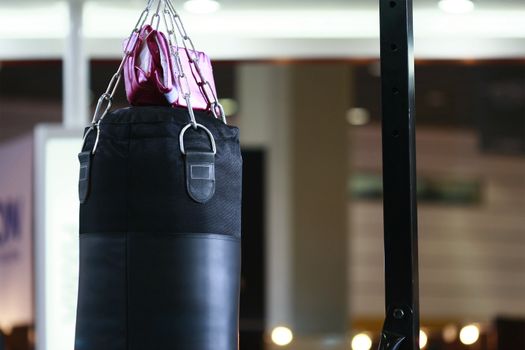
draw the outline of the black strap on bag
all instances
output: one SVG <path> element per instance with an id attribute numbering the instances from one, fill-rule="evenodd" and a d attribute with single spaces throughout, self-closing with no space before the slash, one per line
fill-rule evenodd
<path id="1" fill-rule="evenodd" d="M 90 179 L 91 157 L 91 151 L 85 151 L 78 154 L 80 164 L 79 185 L 79 199 L 81 204 L 85 203 L 87 199 L 89 192 Z"/>
<path id="2" fill-rule="evenodd" d="M 412 0 L 380 0 L 381 51 L 382 105 L 383 180 L 384 202 L 385 293 L 386 297 L 386 318 L 381 336 L 379 350 L 419 350 L 419 310 L 418 263 L 416 188 L 414 78 Z"/>
<path id="3" fill-rule="evenodd" d="M 211 199 L 215 192 L 215 155 L 217 151 L 215 141 L 211 132 L 201 124 L 197 124 L 197 127 L 204 130 L 209 137 L 211 145 L 211 151 L 206 152 L 198 150 L 186 149 L 184 138 L 186 132 L 191 129 L 192 124 L 189 124 L 183 128 L 180 134 L 179 139 L 180 148 L 181 152 L 184 156 L 186 173 L 186 186 L 189 196 L 195 201 L 199 203 L 205 203 Z"/>
<path id="4" fill-rule="evenodd" d="M 147 5 L 141 14 L 127 41 L 122 60 L 116 72 L 112 77 L 106 90 L 98 100 L 91 124 L 85 131 L 82 150 L 91 131 L 96 133 L 96 138 L 92 150 L 84 151 L 79 154 L 80 167 L 79 186 L 79 199 L 82 204 L 87 200 L 90 190 L 90 172 L 92 159 L 96 152 L 100 140 L 102 123 L 112 106 L 113 97 L 120 82 L 125 63 L 133 51 L 132 45 L 138 42 L 132 39 L 140 30 L 149 19 L 151 25 L 157 30 L 161 23 L 161 17 L 166 30 L 172 56 L 177 66 L 177 77 L 181 93 L 186 101 L 190 121 L 186 127 L 182 129 L 179 137 L 181 150 L 186 162 L 186 184 L 188 195 L 195 201 L 199 203 L 205 203 L 213 197 L 215 190 L 215 154 L 217 153 L 215 140 L 211 131 L 201 124 L 197 123 L 191 101 L 191 90 L 187 76 L 193 76 L 200 88 L 200 92 L 208 103 L 209 112 L 216 118 L 227 124 L 225 112 L 209 82 L 204 75 L 199 65 L 199 61 L 194 44 L 188 34 L 182 21 L 171 0 L 148 0 Z M 211 152 L 204 152 L 200 150 L 184 149 L 184 135 L 191 128 L 195 131 L 204 130 L 210 140 L 212 148 Z M 189 60 L 192 72 L 185 72 L 181 60 L 178 48 L 181 41 Z"/>

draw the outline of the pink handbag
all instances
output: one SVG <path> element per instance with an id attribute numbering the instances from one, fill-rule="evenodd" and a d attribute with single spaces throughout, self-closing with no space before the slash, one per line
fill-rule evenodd
<path id="1" fill-rule="evenodd" d="M 171 102 L 165 98 L 166 94 L 170 96 L 169 92 L 176 89 L 173 83 L 169 64 L 164 67 L 159 65 L 161 52 L 163 50 L 169 51 L 166 40 L 162 33 L 156 31 L 149 25 L 145 25 L 138 33 L 134 33 L 130 39 L 131 43 L 129 43 L 131 53 L 126 59 L 124 66 L 124 79 L 127 98 L 131 105 L 167 105 Z M 152 48 L 156 54 L 152 55 Z M 125 46 L 128 46 L 128 42 L 125 42 Z M 157 44 L 157 50 L 153 47 Z M 164 70 L 168 74 L 163 74 Z M 162 54 L 166 56 L 166 52 Z"/>
<path id="2" fill-rule="evenodd" d="M 165 105 L 170 104 L 174 106 L 188 107 L 185 99 L 186 89 L 185 82 L 180 79 L 180 74 L 176 60 L 170 49 L 168 41 L 163 33 L 154 29 L 149 25 L 144 25 L 139 33 L 134 33 L 130 40 L 135 41 L 130 43 L 131 52 L 124 66 L 124 77 L 127 99 L 131 105 Z M 205 53 L 189 50 L 182 47 L 174 48 L 179 54 L 182 71 L 186 74 L 189 87 L 191 105 L 193 109 L 206 110 L 211 106 L 202 89 L 203 85 L 199 78 L 199 74 L 195 71 L 194 66 L 189 62 L 188 51 L 191 55 L 195 54 L 198 59 L 201 72 L 215 96 L 216 94 L 213 72 L 210 59 Z"/>
<path id="3" fill-rule="evenodd" d="M 188 80 L 191 96 L 191 100 L 192 108 L 200 110 L 207 110 L 210 106 L 210 101 L 208 101 L 202 87 L 204 82 L 200 81 L 198 72 L 190 62 L 187 51 L 184 47 L 173 48 L 178 50 L 183 70 L 184 73 L 188 75 Z M 192 56 L 194 53 L 198 59 L 201 72 L 204 77 L 209 84 L 209 88 L 216 97 L 216 90 L 212 66 L 210 58 L 204 52 L 188 50 Z M 179 94 L 177 101 L 172 105 L 175 106 L 187 107 L 187 104 L 183 94 Z M 172 66 L 176 68 L 175 58 L 172 54 Z M 179 72 L 174 70 L 175 78 Z"/>
<path id="4" fill-rule="evenodd" d="M 176 102 L 179 96 L 179 88 L 176 83 L 177 79 L 173 75 L 173 70 L 169 44 L 166 38 L 162 32 L 154 30 L 146 39 L 153 68 L 152 71 L 154 82 L 159 92 L 163 94 L 169 104 L 172 104 Z"/>
<path id="5" fill-rule="evenodd" d="M 205 53 L 197 51 L 183 24 L 180 16 L 177 12 L 171 0 L 148 0 L 147 6 L 142 12 L 129 37 L 124 43 L 124 54 L 117 70 L 111 79 L 106 90 L 98 99 L 92 121 L 91 131 L 97 131 L 97 140 L 93 149 L 94 154 L 100 133 L 100 124 L 111 109 L 114 95 L 123 75 L 127 98 L 131 105 L 170 105 L 187 109 L 190 122 L 194 128 L 202 127 L 196 120 L 193 110 L 206 110 L 214 117 L 227 124 L 225 111 L 217 96 L 210 58 Z M 164 33 L 157 29 L 164 23 Z"/>

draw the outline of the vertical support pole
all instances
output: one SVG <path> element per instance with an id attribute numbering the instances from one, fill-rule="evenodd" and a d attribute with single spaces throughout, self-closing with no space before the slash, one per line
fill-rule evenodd
<path id="1" fill-rule="evenodd" d="M 82 27 L 83 27 L 83 0 L 70 0 L 68 4 L 69 6 L 69 31 L 66 40 L 63 61 L 63 125 L 67 128 L 83 128 L 88 122 L 88 100 L 89 94 L 88 71 L 88 61 L 84 51 Z"/>
<path id="2" fill-rule="evenodd" d="M 380 0 L 380 30 L 382 89 L 382 131 L 383 153 L 384 228 L 385 270 L 386 317 L 380 343 L 380 350 L 419 350 L 419 310 L 418 263 L 416 187 L 414 75 L 413 40 L 412 0 Z"/>

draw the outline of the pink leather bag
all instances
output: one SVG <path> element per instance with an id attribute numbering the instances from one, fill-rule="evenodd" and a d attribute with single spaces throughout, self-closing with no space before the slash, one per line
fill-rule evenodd
<path id="1" fill-rule="evenodd" d="M 163 33 L 154 29 L 149 25 L 144 25 L 140 31 L 132 36 L 130 46 L 131 53 L 124 64 L 124 77 L 127 99 L 131 105 L 166 105 L 170 104 L 174 106 L 187 107 L 187 102 L 184 95 L 187 91 L 184 79 L 179 79 L 179 72 L 176 60 L 170 49 L 168 41 Z M 210 104 L 202 90 L 202 83 L 194 67 L 189 61 L 188 53 L 184 47 L 173 48 L 178 51 L 182 68 L 187 78 L 190 92 L 192 109 L 207 110 Z M 209 58 L 204 52 L 195 52 L 203 75 L 208 82 L 211 90 L 216 95 L 212 66 Z M 189 49 L 190 54 L 195 53 Z"/>
<path id="2" fill-rule="evenodd" d="M 173 81 L 172 76 L 171 62 L 169 59 L 169 46 L 163 33 L 156 31 L 149 25 L 145 25 L 140 31 L 132 36 L 129 45 L 131 52 L 124 65 L 124 79 L 127 98 L 131 105 L 167 105 L 176 101 L 178 94 L 177 88 Z M 125 46 L 129 44 L 126 41 Z"/>
<path id="3" fill-rule="evenodd" d="M 201 82 L 199 76 L 194 67 L 189 61 L 189 58 L 186 50 L 183 46 L 178 48 L 174 48 L 178 50 L 183 70 L 187 76 L 191 95 L 191 99 L 192 108 L 201 110 L 205 110 L 209 108 L 209 103 L 204 92 L 201 87 L 203 82 Z M 200 68 L 203 75 L 208 82 L 210 88 L 216 97 L 216 90 L 212 66 L 210 58 L 203 52 L 188 50 L 191 54 L 195 54 L 198 59 Z M 179 94 L 177 101 L 172 105 L 176 106 L 187 107 L 187 104 L 183 94 Z M 175 59 L 172 54 L 172 66 L 176 69 Z M 174 71 L 175 78 L 179 71 Z"/>

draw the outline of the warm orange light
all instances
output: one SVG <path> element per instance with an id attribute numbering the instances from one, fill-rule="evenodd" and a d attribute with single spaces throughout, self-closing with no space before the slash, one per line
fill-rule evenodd
<path id="1" fill-rule="evenodd" d="M 456 326 L 456 325 L 451 324 L 444 327 L 442 334 L 443 340 L 447 343 L 451 343 L 455 341 L 457 338 L 458 334 L 458 330 Z"/>
<path id="2" fill-rule="evenodd" d="M 419 339 L 419 343 L 420 349 L 422 349 L 426 347 L 428 341 L 428 337 L 425 331 L 421 330 L 420 329 Z"/>

